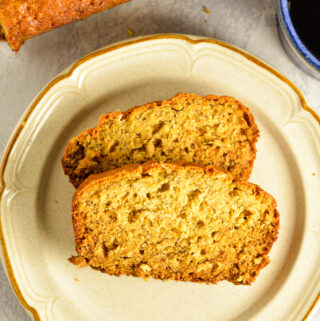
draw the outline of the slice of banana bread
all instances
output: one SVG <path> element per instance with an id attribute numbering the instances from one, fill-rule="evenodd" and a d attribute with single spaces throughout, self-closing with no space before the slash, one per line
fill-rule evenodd
<path id="1" fill-rule="evenodd" d="M 179 160 L 201 163 L 205 165 L 213 165 L 218 168 L 229 171 L 240 178 L 247 179 L 251 172 L 256 153 L 255 143 L 260 135 L 253 116 L 247 108 L 233 98 L 213 96 L 202 97 L 191 94 L 180 93 L 170 100 L 155 102 L 131 109 L 123 113 L 117 111 L 102 116 L 97 127 L 90 129 L 71 139 L 65 151 L 62 161 L 62 165 L 72 184 L 76 187 L 89 175 L 120 167 L 125 164 L 140 163 L 150 160 L 167 162 Z"/>
<path id="2" fill-rule="evenodd" d="M 260 270 L 269 263 L 268 254 L 277 237 L 279 226 L 279 215 L 276 209 L 276 202 L 273 197 L 256 185 L 239 180 L 229 173 L 217 170 L 212 166 L 205 167 L 180 161 L 171 163 L 160 163 L 148 162 L 142 165 L 126 165 L 122 168 L 90 176 L 75 192 L 72 211 L 77 257 L 71 257 L 70 261 L 79 266 L 89 265 L 112 275 L 131 275 L 146 278 L 151 277 L 164 280 L 172 279 L 186 281 L 215 283 L 221 280 L 227 280 L 237 284 L 249 284 L 254 281 Z"/>

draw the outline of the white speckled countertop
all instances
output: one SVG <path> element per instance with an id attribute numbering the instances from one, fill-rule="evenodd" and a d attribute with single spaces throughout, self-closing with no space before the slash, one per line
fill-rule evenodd
<path id="1" fill-rule="evenodd" d="M 288 58 L 281 46 L 276 29 L 275 0 L 182 0 L 178 1 L 160 0 L 133 0 L 133 1 L 87 19 L 43 35 L 28 41 L 21 49 L 18 55 L 14 55 L 8 45 L 4 42 L 0 42 L 0 156 L 2 155 L 8 140 L 20 116 L 35 96 L 48 82 L 65 68 L 76 60 L 92 51 L 117 41 L 129 38 L 127 29 L 131 28 L 136 36 L 158 33 L 178 33 L 191 34 L 216 38 L 238 46 L 256 55 L 275 67 L 296 84 L 305 95 L 311 106 L 320 114 L 320 81 L 313 78 L 298 69 Z M 15 296 L 10 286 L 3 268 L 0 263 L 0 321 L 22 321 L 30 319 Z M 320 320 L 320 312 L 311 315 L 311 321 Z M 204 12 L 203 6 L 207 6 L 211 12 L 210 16 Z"/>

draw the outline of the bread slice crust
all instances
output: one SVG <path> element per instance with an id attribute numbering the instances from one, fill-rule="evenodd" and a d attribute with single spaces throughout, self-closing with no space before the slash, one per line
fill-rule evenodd
<path id="1" fill-rule="evenodd" d="M 83 19 L 89 16 L 116 6 L 130 0 L 83 0 L 79 1 L 73 0 L 62 0 L 58 1 L 39 0 L 35 1 L 17 0 L 12 1 L 4 0 L 0 0 L 0 40 L 2 35 L 8 42 L 13 51 L 18 52 L 25 41 L 33 37 L 70 23 Z"/>
<path id="2" fill-rule="evenodd" d="M 68 259 L 79 267 L 88 265 L 112 275 L 128 275 L 166 280 L 170 279 L 196 282 L 215 283 L 222 280 L 227 280 L 235 284 L 249 285 L 255 280 L 261 269 L 269 263 L 268 253 L 277 238 L 279 227 L 279 215 L 274 198 L 258 186 L 238 179 L 229 173 L 218 170 L 212 166 L 205 166 L 181 161 L 170 163 L 150 163 L 126 165 L 121 168 L 94 175 L 85 180 L 74 194 L 72 214 L 77 255 Z"/>
<path id="3" fill-rule="evenodd" d="M 206 165 L 213 165 L 219 169 L 229 171 L 234 175 L 242 179 L 248 179 L 251 173 L 256 154 L 256 143 L 259 136 L 259 132 L 252 114 L 248 108 L 233 98 L 229 97 L 212 95 L 204 97 L 192 94 L 180 93 L 171 99 L 146 104 L 141 106 L 133 107 L 124 113 L 117 111 L 101 116 L 97 127 L 87 130 L 69 141 L 62 159 L 62 166 L 71 183 L 77 188 L 89 175 L 120 167 L 126 164 L 143 163 L 149 160 L 161 162 L 170 162 L 180 160 L 199 163 Z"/>

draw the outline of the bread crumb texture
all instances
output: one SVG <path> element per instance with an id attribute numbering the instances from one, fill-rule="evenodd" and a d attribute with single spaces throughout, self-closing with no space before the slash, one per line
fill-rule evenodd
<path id="1" fill-rule="evenodd" d="M 128 28 L 127 31 L 128 36 L 133 37 L 134 35 L 134 31 L 130 28 Z"/>
<path id="2" fill-rule="evenodd" d="M 170 162 L 178 160 L 201 163 L 205 165 L 213 165 L 220 169 L 228 171 L 237 176 L 246 180 L 250 175 L 256 153 L 255 144 L 259 136 L 259 132 L 253 117 L 248 108 L 232 98 L 213 96 L 202 97 L 191 94 L 180 93 L 172 99 L 156 102 L 133 108 L 123 113 L 117 111 L 102 116 L 97 127 L 89 130 L 70 140 L 62 160 L 62 165 L 72 184 L 77 188 L 90 174 L 103 172 L 126 164 L 141 163 L 149 160 L 165 162 Z"/>
<path id="3" fill-rule="evenodd" d="M 203 10 L 206 14 L 210 15 L 211 13 L 210 9 L 208 7 L 204 6 L 203 5 Z"/>
<path id="4" fill-rule="evenodd" d="M 142 165 L 128 165 L 123 168 L 92 176 L 82 184 L 75 194 L 73 204 L 73 222 L 77 255 L 69 260 L 80 267 L 88 265 L 112 275 L 129 275 L 147 278 L 151 277 L 164 280 L 170 279 L 186 281 L 214 283 L 225 279 L 236 284 L 249 284 L 254 281 L 260 270 L 269 263 L 268 254 L 277 237 L 279 226 L 279 216 L 274 198 L 257 186 L 237 179 L 230 174 L 216 170 L 211 166 L 206 167 L 178 162 L 169 164 L 148 162 Z"/>

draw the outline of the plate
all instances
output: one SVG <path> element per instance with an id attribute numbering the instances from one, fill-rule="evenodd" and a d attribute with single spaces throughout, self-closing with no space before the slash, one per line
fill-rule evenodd
<path id="1" fill-rule="evenodd" d="M 180 35 L 156 35 L 116 44 L 93 53 L 77 62 L 54 80 L 42 91 L 27 110 L 15 130 L 2 161 L 1 178 L 1 230 L 2 258 L 12 285 L 23 305 L 36 320 L 102 320 L 114 321 L 173 320 L 231 320 L 306 320 L 319 298 L 320 281 L 320 119 L 308 106 L 300 91 L 281 74 L 248 53 L 220 41 Z M 85 129 L 95 126 L 100 115 L 117 109 L 125 110 L 132 106 L 171 97 L 182 91 L 205 95 L 212 94 L 233 96 L 249 106 L 261 131 L 261 136 L 257 145 L 257 157 L 250 181 L 259 184 L 276 198 L 280 215 L 280 234 L 270 254 L 271 263 L 265 268 L 252 286 L 236 286 L 227 282 L 209 285 L 170 281 L 166 282 L 151 279 L 147 282 L 139 278 L 110 276 L 87 268 L 80 269 L 69 263 L 66 258 L 75 253 L 71 216 L 71 201 L 74 190 L 63 173 L 60 160 L 69 139 Z"/>

